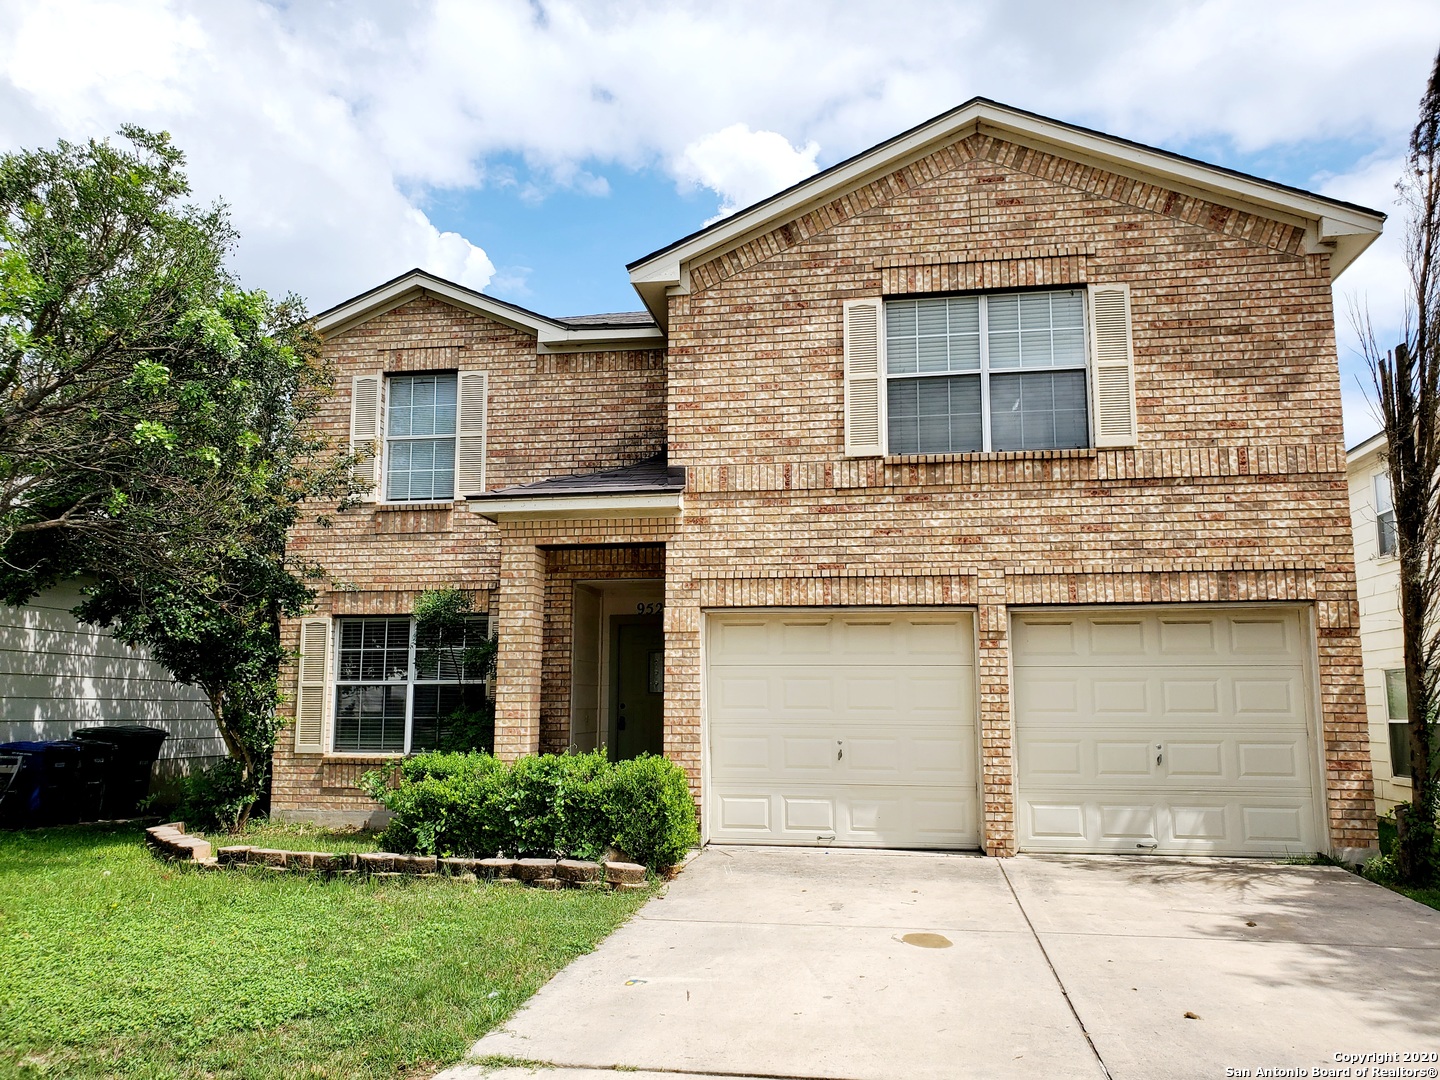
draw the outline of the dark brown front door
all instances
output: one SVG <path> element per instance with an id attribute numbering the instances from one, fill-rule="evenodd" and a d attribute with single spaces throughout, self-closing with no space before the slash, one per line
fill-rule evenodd
<path id="1" fill-rule="evenodd" d="M 663 700 L 664 638 L 662 616 L 614 616 L 612 623 L 612 684 L 611 759 L 618 760 L 632 758 L 646 752 L 658 755 L 663 751 Z"/>

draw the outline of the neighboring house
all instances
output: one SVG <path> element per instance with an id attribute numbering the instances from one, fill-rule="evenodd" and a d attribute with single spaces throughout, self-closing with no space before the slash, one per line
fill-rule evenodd
<path id="1" fill-rule="evenodd" d="M 1351 449 L 1346 455 L 1353 527 L 1365 688 L 1376 797 L 1380 811 L 1387 812 L 1411 798 L 1403 639 L 1399 608 L 1399 570 L 1394 511 L 1384 456 L 1386 440 L 1382 432 Z"/>
<path id="2" fill-rule="evenodd" d="M 78 586 L 69 584 L 49 589 L 22 607 L 0 606 L 0 742 L 63 739 L 77 728 L 122 723 L 140 723 L 165 729 L 168 733 L 151 780 L 160 787 L 197 766 L 224 756 L 226 751 L 204 696 L 197 690 L 176 684 L 164 668 L 116 640 L 109 632 L 77 621 L 69 612 L 82 600 Z"/>
<path id="3" fill-rule="evenodd" d="M 413 271 L 317 317 L 342 388 L 320 422 L 335 437 L 375 451 L 373 501 L 293 534 L 298 553 L 328 566 L 337 583 L 288 637 L 300 650 L 296 723 L 276 754 L 274 805 L 282 816 L 362 821 L 375 809 L 353 786 L 363 770 L 431 744 L 457 683 L 411 664 L 411 610 L 418 591 L 445 585 L 470 589 L 498 635 L 497 755 L 605 747 L 615 757 L 658 749 L 687 770 L 709 842 L 1048 851 L 1266 855 L 1370 850 L 1376 840 L 1331 295 L 1332 280 L 1379 234 L 1384 215 L 977 99 L 630 265 L 645 313 L 556 320 Z"/>

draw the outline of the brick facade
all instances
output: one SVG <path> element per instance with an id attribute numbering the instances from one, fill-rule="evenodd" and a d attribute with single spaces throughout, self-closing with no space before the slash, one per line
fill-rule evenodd
<path id="1" fill-rule="evenodd" d="M 430 300 L 414 301 L 326 342 L 348 389 L 348 372 L 481 365 L 492 371 L 490 488 L 633 462 L 667 443 L 670 463 L 689 470 L 680 518 L 530 521 L 497 526 L 450 508 L 352 511 L 331 530 L 302 529 L 295 542 L 360 596 L 406 594 L 441 582 L 496 593 L 501 650 L 499 686 L 500 752 L 513 755 L 567 744 L 568 586 L 582 576 L 665 576 L 665 747 L 701 791 L 702 612 L 717 607 L 963 604 L 977 609 L 983 833 L 987 852 L 1012 854 L 1016 844 L 1009 640 L 1011 608 L 1034 605 L 1244 602 L 1301 602 L 1314 611 L 1329 841 L 1336 850 L 1373 847 L 1375 835 L 1328 253 L 1306 251 L 1302 228 L 989 136 L 975 133 L 689 268 L 689 292 L 669 298 L 668 351 L 537 356 L 534 339 Z M 1130 285 L 1139 441 L 1134 448 L 853 459 L 843 457 L 843 301 L 884 295 L 1111 282 Z M 340 806 L 331 788 L 314 788 L 316 765 L 281 750 L 276 767 L 278 807 Z M 324 420 L 338 432 L 349 422 L 345 392 Z M 624 555 L 602 555 L 597 545 L 632 545 Z"/>

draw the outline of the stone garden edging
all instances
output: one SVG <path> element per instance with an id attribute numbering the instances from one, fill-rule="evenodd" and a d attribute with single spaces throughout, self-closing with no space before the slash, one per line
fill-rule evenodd
<path id="1" fill-rule="evenodd" d="M 223 847 L 215 851 L 209 840 L 185 834 L 183 822 L 174 822 L 146 829 L 147 843 L 157 853 L 169 859 L 191 862 L 205 868 L 256 868 L 271 872 L 293 872 L 334 876 L 390 878 L 440 875 L 504 885 L 550 889 L 575 888 L 632 891 L 646 888 L 646 868 L 641 864 L 617 861 L 595 862 L 565 859 L 452 858 L 382 852 L 344 853 L 292 851 L 241 845 Z"/>

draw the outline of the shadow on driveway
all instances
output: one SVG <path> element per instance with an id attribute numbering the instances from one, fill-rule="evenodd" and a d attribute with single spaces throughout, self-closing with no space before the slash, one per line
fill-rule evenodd
<path id="1" fill-rule="evenodd" d="M 974 856 L 799 849 L 710 848 L 632 921 L 555 978 L 504 1026 L 476 1044 L 475 1057 L 539 1062 L 574 1069 L 658 1070 L 713 1076 L 878 1080 L 896 1077 L 1223 1077 L 1227 1068 L 1333 1065 L 1335 1052 L 1435 1049 L 1440 1038 L 1440 924 L 1432 911 L 1335 868 L 1145 857 L 1031 857 L 997 860 Z M 445 1077 L 530 1076 L 527 1069 L 460 1066 Z"/>

